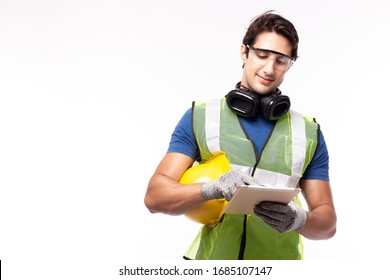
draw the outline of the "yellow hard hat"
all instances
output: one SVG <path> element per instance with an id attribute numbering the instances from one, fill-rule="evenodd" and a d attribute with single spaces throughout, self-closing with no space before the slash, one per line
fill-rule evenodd
<path id="1" fill-rule="evenodd" d="M 211 181 L 216 179 L 226 172 L 230 170 L 230 165 L 228 160 L 224 154 L 220 154 L 215 157 L 207 161 L 203 164 L 196 165 L 190 168 L 185 172 L 179 182 L 183 184 L 188 184 Z M 223 210 L 227 204 L 227 201 L 223 198 L 219 199 L 215 199 L 207 201 L 195 207 L 186 213 L 184 214 L 190 219 L 202 224 L 212 226 L 218 223 L 223 214 Z"/>

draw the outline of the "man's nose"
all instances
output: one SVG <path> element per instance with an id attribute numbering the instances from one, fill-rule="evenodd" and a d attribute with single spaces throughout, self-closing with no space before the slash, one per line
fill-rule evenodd
<path id="1" fill-rule="evenodd" d="M 274 65 L 275 61 L 274 59 L 270 59 L 264 66 L 264 71 L 268 73 L 273 73 L 274 71 Z"/>

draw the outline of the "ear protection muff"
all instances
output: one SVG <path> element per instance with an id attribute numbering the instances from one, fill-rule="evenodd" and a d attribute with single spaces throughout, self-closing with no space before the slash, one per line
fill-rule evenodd
<path id="1" fill-rule="evenodd" d="M 238 115 L 249 118 L 253 118 L 260 115 L 269 120 L 276 120 L 280 118 L 286 114 L 289 110 L 291 105 L 289 97 L 282 94 L 278 88 L 275 92 L 265 95 L 258 94 L 251 91 L 247 89 L 240 88 L 240 83 L 238 83 L 236 88 L 228 93 L 226 96 L 227 106 Z"/>

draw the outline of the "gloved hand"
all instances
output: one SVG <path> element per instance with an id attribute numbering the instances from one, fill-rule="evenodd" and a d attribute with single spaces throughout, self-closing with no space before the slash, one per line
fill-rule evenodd
<path id="1" fill-rule="evenodd" d="M 208 182 L 203 185 L 201 189 L 202 194 L 205 198 L 209 200 L 213 199 L 224 198 L 229 201 L 240 186 L 243 185 L 256 184 L 255 179 L 251 176 L 241 171 L 237 170 L 230 170 L 221 176 L 216 180 Z"/>
<path id="2" fill-rule="evenodd" d="M 290 202 L 288 205 L 281 203 L 265 201 L 255 206 L 254 213 L 262 219 L 266 223 L 270 226 L 275 229 L 279 232 L 286 232 L 294 230 L 299 230 L 303 227 L 306 222 L 307 215 L 305 210 L 296 206 L 295 202 Z"/>

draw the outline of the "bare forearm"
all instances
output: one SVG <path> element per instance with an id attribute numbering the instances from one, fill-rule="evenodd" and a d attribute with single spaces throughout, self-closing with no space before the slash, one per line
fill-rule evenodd
<path id="1" fill-rule="evenodd" d="M 162 174 L 154 174 L 149 183 L 148 190 L 145 196 L 145 204 L 151 213 L 163 213 L 173 215 L 179 215 L 184 213 L 196 206 L 206 201 L 202 195 L 200 189 L 203 183 L 199 183 L 186 185 L 181 184 L 174 180 Z"/>
<path id="2" fill-rule="evenodd" d="M 304 236 L 309 239 L 316 240 L 324 240 L 332 238 L 336 232 L 336 214 L 333 207 L 328 204 L 324 204 L 311 211 L 307 213 L 307 219 L 306 223 L 302 229 L 301 228 L 300 233 Z"/>

